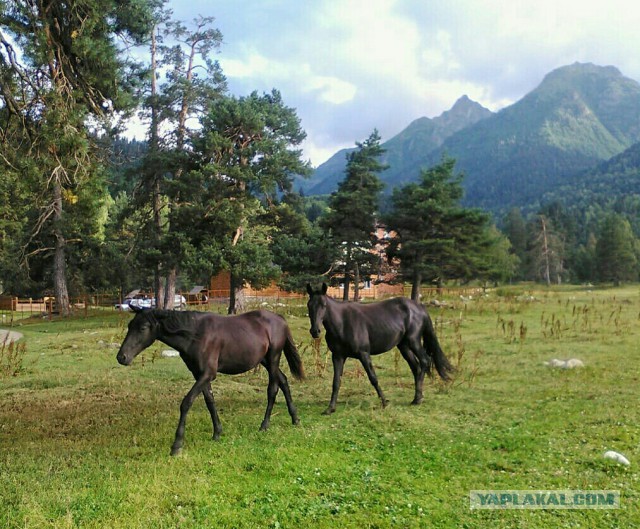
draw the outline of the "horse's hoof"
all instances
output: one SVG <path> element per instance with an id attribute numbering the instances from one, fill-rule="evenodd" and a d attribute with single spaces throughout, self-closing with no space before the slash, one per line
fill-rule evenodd
<path id="1" fill-rule="evenodd" d="M 221 436 L 221 434 L 219 433 L 217 433 L 213 435 L 213 440 L 215 441 L 219 441 Z"/>
<path id="2" fill-rule="evenodd" d="M 170 454 L 172 456 L 177 456 L 181 454 L 182 448 L 183 447 L 172 447 Z"/>
<path id="3" fill-rule="evenodd" d="M 414 399 L 410 404 L 415 406 L 419 405 L 423 402 L 423 398 L 418 398 L 420 399 Z"/>
<path id="4" fill-rule="evenodd" d="M 335 409 L 329 408 L 328 408 L 321 414 L 327 416 L 333 414 L 335 411 Z"/>
<path id="5" fill-rule="evenodd" d="M 295 426 L 296 426 L 300 424 L 300 419 L 298 418 L 296 418 L 292 420 L 292 424 Z"/>
<path id="6" fill-rule="evenodd" d="M 384 399 L 386 400 L 382 400 L 382 408 L 386 408 L 389 404 L 389 400 Z"/>
<path id="7" fill-rule="evenodd" d="M 267 431 L 267 430 L 269 426 L 269 424 L 262 424 L 259 429 L 259 431 Z"/>

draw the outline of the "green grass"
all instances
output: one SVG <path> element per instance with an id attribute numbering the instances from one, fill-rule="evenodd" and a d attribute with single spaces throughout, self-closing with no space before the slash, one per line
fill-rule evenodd
<path id="1" fill-rule="evenodd" d="M 303 424 L 293 427 L 279 395 L 269 432 L 258 432 L 266 401 L 266 375 L 260 371 L 234 377 L 220 376 L 213 386 L 224 430 L 222 440 L 213 443 L 211 423 L 202 398 L 196 401 L 189 416 L 183 453 L 177 458 L 168 457 L 181 399 L 191 385 L 190 374 L 179 359 L 161 357 L 162 344 L 154 345 L 125 369 L 114 358 L 131 315 L 112 312 L 67 321 L 25 320 L 16 329 L 25 335 L 26 350 L 19 375 L 0 380 L 0 528 L 85 528 L 322 527 L 333 528 L 440 527 L 445 528 L 640 527 L 640 438 L 638 400 L 638 346 L 640 335 L 640 289 L 636 286 L 619 289 L 568 288 L 540 290 L 528 284 L 468 301 L 451 298 L 443 308 L 430 308 L 443 348 L 458 369 L 456 381 L 447 386 L 435 380 L 425 385 L 425 401 L 419 408 L 407 405 L 413 397 L 412 376 L 398 352 L 377 357 L 373 362 L 391 405 L 383 411 L 361 368 L 353 360 L 347 363 L 336 414 L 322 417 L 330 395 L 331 369 L 324 342 L 319 350 L 313 348 L 304 301 L 272 308 L 287 317 L 304 360 L 308 380 L 290 383 Z M 620 510 L 481 511 L 468 508 L 471 489 L 598 489 L 622 491 Z M 554 370 L 543 365 L 549 359 L 581 358 L 586 367 L 575 370 Z M 621 451 L 632 463 L 625 468 L 601 457 L 606 450 Z"/>

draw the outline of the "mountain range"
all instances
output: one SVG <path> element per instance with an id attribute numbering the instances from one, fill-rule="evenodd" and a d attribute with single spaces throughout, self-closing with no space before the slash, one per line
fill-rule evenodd
<path id="1" fill-rule="evenodd" d="M 465 96 L 459 98 L 450 110 L 435 118 L 420 118 L 382 145 L 386 151 L 381 160 L 390 167 L 379 175 L 387 190 L 418 179 L 421 169 L 436 165 L 445 155 L 456 159 L 456 169 L 464 174 L 465 204 L 500 213 L 513 206 L 525 207 L 538 202 L 547 194 L 571 185 L 588 186 L 598 172 L 589 170 L 633 147 L 640 150 L 640 106 L 640 83 L 626 77 L 615 67 L 576 63 L 550 72 L 537 87 L 514 104 L 494 113 Z M 298 184 L 305 194 L 326 194 L 334 191 L 344 176 L 347 150 L 341 150 L 316 169 L 311 178 Z"/>
<path id="2" fill-rule="evenodd" d="M 466 95 L 459 98 L 450 110 L 433 119 L 422 117 L 415 120 L 404 130 L 383 144 L 385 152 L 380 161 L 390 167 L 380 175 L 384 181 L 393 187 L 410 181 L 412 175 L 422 162 L 425 154 L 439 148 L 448 137 L 493 114 L 490 110 L 471 100 Z M 338 183 L 345 177 L 346 156 L 356 148 L 340 150 L 324 163 L 317 168 L 310 179 L 300 182 L 302 190 L 311 194 L 326 194 L 336 190 Z"/>

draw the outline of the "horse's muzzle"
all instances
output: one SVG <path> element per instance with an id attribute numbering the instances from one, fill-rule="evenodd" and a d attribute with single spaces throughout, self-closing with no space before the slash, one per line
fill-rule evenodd
<path id="1" fill-rule="evenodd" d="M 312 338 L 316 339 L 320 337 L 320 330 L 316 328 L 311 328 L 310 331 Z"/>
<path id="2" fill-rule="evenodd" d="M 117 355 L 117 360 L 119 364 L 126 366 L 130 365 L 133 359 L 134 358 L 129 358 L 124 354 L 123 354 L 121 350 Z"/>

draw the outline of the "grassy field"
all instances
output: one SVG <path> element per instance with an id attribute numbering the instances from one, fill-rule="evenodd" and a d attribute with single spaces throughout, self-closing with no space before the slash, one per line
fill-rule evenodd
<path id="1" fill-rule="evenodd" d="M 617 289 L 567 288 L 546 290 L 523 287 L 493 291 L 476 299 L 448 299 L 445 306 L 430 309 L 444 350 L 458 368 L 456 380 L 448 386 L 435 380 L 425 385 L 425 402 L 417 408 L 408 405 L 414 394 L 409 370 L 397 351 L 375 358 L 374 365 L 391 405 L 383 410 L 362 369 L 353 360 L 347 363 L 336 414 L 322 417 L 330 395 L 331 363 L 324 344 L 315 350 L 303 301 L 271 308 L 288 319 L 305 363 L 307 380 L 290 384 L 302 423 L 292 427 L 280 394 L 268 432 L 258 432 L 266 401 L 266 375 L 260 371 L 234 377 L 220 376 L 213 386 L 225 434 L 219 442 L 211 441 L 212 426 L 202 398 L 198 398 L 189 416 L 182 456 L 169 458 L 180 402 L 193 381 L 180 359 L 161 357 L 162 343 L 152 346 L 125 369 L 114 358 L 131 315 L 111 312 L 69 321 L 26 320 L 16 327 L 26 338 L 9 360 L 4 350 L 0 366 L 0 528 L 282 528 L 315 527 L 338 528 L 433 527 L 443 528 L 640 527 L 640 421 L 639 396 L 640 288 L 636 286 Z M 470 510 L 469 491 L 488 489 L 553 489 L 620 490 L 621 508 L 610 510 Z M 552 369 L 543 363 L 553 358 L 583 360 L 585 367 L 572 370 Z M 605 450 L 621 451 L 631 462 L 629 468 L 603 458 Z"/>

